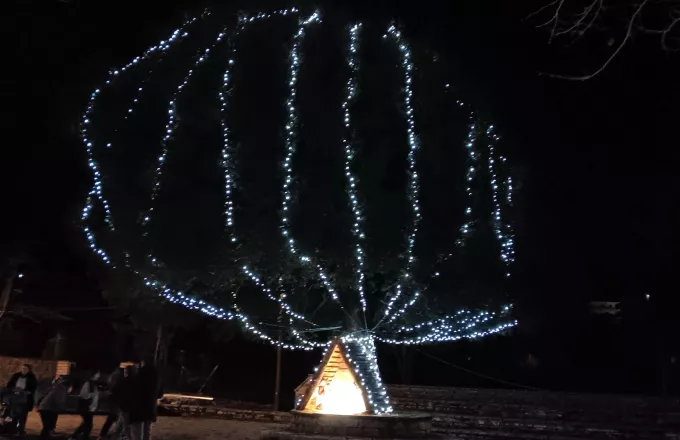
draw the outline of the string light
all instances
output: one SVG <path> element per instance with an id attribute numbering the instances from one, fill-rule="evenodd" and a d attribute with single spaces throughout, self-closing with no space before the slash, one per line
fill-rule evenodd
<path id="1" fill-rule="evenodd" d="M 501 138 L 493 132 L 494 126 L 490 125 L 487 130 L 487 136 L 489 139 L 488 151 L 489 149 L 488 164 L 489 174 L 491 178 L 492 197 L 493 201 L 492 222 L 494 232 L 501 245 L 501 258 L 506 266 L 514 262 L 514 242 L 511 233 L 506 235 L 503 229 L 498 178 L 496 173 L 495 146 L 494 144 Z M 505 276 L 510 276 L 509 269 Z"/>
<path id="2" fill-rule="evenodd" d="M 508 322 L 483 330 L 465 332 L 462 330 L 454 330 L 452 326 L 441 326 L 431 330 L 429 333 L 415 337 L 402 339 L 378 337 L 375 338 L 383 343 L 395 345 L 419 345 L 429 343 L 451 342 L 466 339 L 478 339 L 487 336 L 505 331 L 517 325 L 517 320 Z"/>
<path id="3" fill-rule="evenodd" d="M 345 154 L 345 172 L 348 196 L 350 200 L 354 221 L 352 232 L 356 239 L 355 250 L 357 287 L 365 325 L 367 326 L 366 319 L 367 304 L 364 289 L 364 254 L 362 245 L 365 235 L 362 229 L 363 220 L 356 187 L 358 181 L 351 170 L 355 154 L 352 143 L 350 104 L 355 99 L 357 88 L 357 74 L 359 65 L 358 52 L 358 36 L 362 23 L 356 23 L 350 29 L 350 40 L 347 60 L 350 70 L 350 74 L 346 83 L 345 98 L 342 104 L 345 129 L 342 141 Z"/>
<path id="4" fill-rule="evenodd" d="M 476 125 L 474 121 L 474 114 L 470 114 L 470 118 L 472 121 L 469 128 L 466 144 L 465 145 L 467 153 L 466 188 L 467 197 L 468 201 L 468 205 L 465 209 L 465 221 L 460 230 L 461 237 L 458 241 L 458 245 L 464 245 L 471 234 L 471 229 L 474 223 L 472 215 L 472 205 L 474 201 L 474 195 L 472 190 L 474 179 L 477 173 L 478 159 L 475 148 L 476 144 Z"/>
<path id="5" fill-rule="evenodd" d="M 300 66 L 300 47 L 305 34 L 305 30 L 308 25 L 322 22 L 320 15 L 317 10 L 306 19 L 299 19 L 298 29 L 295 35 L 290 56 L 289 75 L 289 94 L 286 104 L 288 115 L 285 127 L 286 133 L 285 145 L 286 149 L 286 155 L 282 166 L 284 170 L 284 180 L 282 186 L 282 207 L 281 230 L 283 238 L 291 254 L 296 255 L 303 264 L 312 263 L 312 258 L 302 253 L 295 245 L 295 240 L 290 229 L 290 212 L 292 197 L 291 187 L 293 180 L 293 169 L 292 162 L 296 149 L 296 140 L 298 121 L 296 102 L 297 84 Z M 316 263 L 314 266 L 323 285 L 331 295 L 332 299 L 344 309 L 341 303 L 337 292 L 332 285 L 326 272 L 320 264 Z"/>
<path id="6" fill-rule="evenodd" d="M 225 229 L 228 233 L 232 242 L 236 242 L 237 238 L 234 230 L 233 205 L 233 200 L 232 191 L 234 190 L 233 171 L 233 166 L 230 155 L 231 146 L 230 141 L 230 130 L 227 121 L 228 101 L 227 97 L 230 95 L 229 88 L 232 69 L 235 63 L 236 44 L 232 41 L 228 63 L 227 67 L 224 72 L 222 86 L 218 93 L 218 97 L 220 102 L 221 122 L 223 137 L 222 159 L 221 164 L 224 170 L 225 186 Z M 243 27 L 243 24 L 238 26 L 234 41 L 237 37 L 239 32 Z"/>
<path id="7" fill-rule="evenodd" d="M 145 226 L 149 224 L 154 209 L 153 205 L 160 189 L 161 180 L 162 174 L 168 151 L 168 144 L 173 136 L 177 126 L 176 118 L 177 116 L 177 101 L 183 91 L 187 86 L 196 68 L 209 58 L 211 50 L 223 39 L 226 34 L 226 27 L 218 36 L 211 46 L 205 49 L 196 56 L 193 66 L 187 73 L 182 81 L 173 94 L 168 105 L 168 120 L 165 126 L 165 134 L 161 142 L 161 151 L 153 177 L 150 205 L 146 213 L 143 217 L 142 222 Z"/>
<path id="8" fill-rule="evenodd" d="M 408 193 L 412 211 L 412 230 L 408 237 L 406 266 L 402 275 L 402 283 L 409 285 L 412 277 L 411 272 L 415 259 L 414 253 L 415 241 L 421 216 L 418 197 L 419 193 L 418 173 L 416 167 L 416 154 L 419 146 L 415 128 L 415 117 L 412 102 L 412 86 L 413 78 L 412 73 L 414 68 L 409 47 L 402 37 L 401 32 L 392 24 L 383 37 L 392 36 L 398 47 L 401 57 L 401 62 L 404 73 L 404 106 L 406 114 L 408 142 L 409 148 L 408 158 L 409 168 L 409 178 Z M 411 299 L 404 304 L 402 308 L 388 318 L 388 322 L 392 322 L 405 313 L 406 309 L 415 303 L 419 295 L 418 290 L 414 290 Z M 389 316 L 391 309 L 402 294 L 402 287 L 401 283 L 397 285 L 396 292 L 390 299 L 385 309 L 385 317 Z"/>
<path id="9" fill-rule="evenodd" d="M 82 214 L 81 219 L 84 224 L 91 214 L 95 199 L 102 203 L 105 213 L 105 223 L 111 231 L 116 231 L 108 201 L 104 196 L 102 186 L 102 177 L 98 163 L 95 159 L 93 154 L 94 144 L 90 138 L 89 131 L 97 97 L 101 94 L 101 89 L 97 88 L 92 92 L 80 125 L 81 138 L 85 146 L 88 159 L 88 165 L 93 173 L 93 186 L 89 193 Z M 124 73 L 159 50 L 165 52 L 181 38 L 185 38 L 189 34 L 184 30 L 197 20 L 197 16 L 185 22 L 180 28 L 173 31 L 168 40 L 163 40 L 157 45 L 152 46 L 145 51 L 141 57 L 136 57 L 119 69 L 115 68 L 109 71 L 105 84 L 109 87 L 115 78 Z M 107 265 L 113 263 L 104 249 L 98 246 L 94 235 L 88 227 L 84 227 L 89 246 Z M 111 143 L 106 143 L 107 148 L 111 148 Z M 205 11 L 204 16 L 209 15 L 209 11 Z"/>
<path id="10" fill-rule="evenodd" d="M 296 148 L 296 129 L 298 122 L 297 118 L 296 99 L 296 88 L 300 64 L 300 56 L 299 54 L 300 46 L 305 34 L 305 28 L 307 24 L 321 20 L 316 12 L 306 20 L 299 19 L 298 29 L 295 35 L 290 56 L 289 75 L 289 94 L 286 102 L 286 106 L 288 113 L 285 128 L 286 132 L 285 141 L 286 154 L 282 166 L 284 170 L 284 181 L 282 185 L 282 205 L 281 232 L 289 250 L 293 254 L 299 254 L 299 250 L 295 247 L 295 241 L 290 230 L 290 206 L 292 202 L 292 197 L 291 188 L 293 177 L 293 172 L 292 161 Z M 310 257 L 303 255 L 299 255 L 299 259 L 303 264 L 311 261 Z"/>

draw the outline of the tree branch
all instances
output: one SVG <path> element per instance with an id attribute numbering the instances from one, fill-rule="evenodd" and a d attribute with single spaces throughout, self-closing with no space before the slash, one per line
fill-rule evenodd
<path id="1" fill-rule="evenodd" d="M 621 51 L 631 37 L 634 26 L 637 19 L 643 9 L 650 0 L 643 0 L 638 6 L 629 21 L 625 36 L 621 42 L 614 51 L 598 69 L 591 73 L 586 75 L 578 76 L 561 75 L 557 74 L 543 73 L 545 75 L 554 78 L 579 81 L 583 81 L 591 79 L 603 71 Z"/>

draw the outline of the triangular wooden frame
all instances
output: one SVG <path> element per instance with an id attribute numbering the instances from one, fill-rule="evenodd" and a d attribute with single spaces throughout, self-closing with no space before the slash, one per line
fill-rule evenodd
<path id="1" fill-rule="evenodd" d="M 339 338 L 335 338 L 332 342 L 325 354 L 322 361 L 321 365 L 311 379 L 311 385 L 302 399 L 296 407 L 297 411 L 304 411 L 318 386 L 325 375 L 328 364 L 336 350 L 338 351 L 343 360 L 346 364 L 355 382 L 360 389 L 366 410 L 366 413 L 372 412 L 373 408 L 368 399 L 366 390 L 359 379 L 346 353 L 346 347 Z"/>

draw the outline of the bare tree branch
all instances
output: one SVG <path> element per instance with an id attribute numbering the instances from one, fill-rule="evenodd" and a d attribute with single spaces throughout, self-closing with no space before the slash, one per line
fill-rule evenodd
<path id="1" fill-rule="evenodd" d="M 549 42 L 551 42 L 556 37 L 577 32 L 579 36 L 591 28 L 593 24 L 604 8 L 603 0 L 593 0 L 581 13 L 577 15 L 578 18 L 569 26 L 564 29 L 558 30 L 558 25 L 560 22 L 560 13 L 567 0 L 560 0 L 555 11 L 550 20 L 541 26 L 551 23 L 553 24 Z M 550 77 L 569 80 L 584 81 L 593 78 L 602 72 L 622 50 L 630 40 L 636 27 L 637 22 L 642 11 L 649 2 L 649 0 L 642 0 L 636 7 L 633 13 L 628 20 L 625 34 L 623 38 L 616 48 L 599 68 L 589 74 L 578 76 L 544 73 L 542 74 Z M 670 31 L 675 24 L 675 21 L 665 30 Z M 553 6 L 557 3 L 555 1 L 546 6 Z M 546 10 L 545 6 L 535 13 Z M 584 27 L 587 17 L 591 18 Z M 664 39 L 662 35 L 662 44 L 665 44 Z"/>
<path id="2" fill-rule="evenodd" d="M 633 4 L 632 8 L 606 7 L 605 0 L 586 0 L 584 5 L 580 12 L 574 13 L 576 0 L 554 0 L 528 15 L 525 19 L 547 15 L 548 20 L 535 26 L 542 27 L 550 26 L 549 44 L 559 37 L 568 36 L 573 38 L 569 44 L 573 43 L 595 27 L 599 17 L 606 17 L 603 29 L 611 32 L 614 23 L 621 22 L 625 23 L 623 37 L 603 63 L 591 73 L 579 76 L 548 73 L 540 73 L 550 77 L 570 80 L 583 81 L 593 78 L 605 70 L 631 40 L 636 32 L 646 34 L 655 34 L 659 36 L 661 46 L 664 51 L 672 52 L 680 51 L 680 37 L 674 37 L 673 32 L 677 30 L 677 25 L 680 21 L 680 2 L 673 0 L 666 1 L 660 0 L 655 1 L 645 0 Z M 655 26 L 649 26 L 649 23 L 642 23 L 642 15 L 645 10 L 646 22 L 654 21 Z M 664 11 L 667 11 L 668 19 L 663 19 Z"/>
<path id="3" fill-rule="evenodd" d="M 580 15 L 579 13 L 579 18 L 569 27 L 555 33 L 554 32 L 554 36 L 557 36 L 566 34 L 570 34 L 575 31 L 578 33 L 578 36 L 583 35 L 592 25 L 598 16 L 603 7 L 603 0 L 593 0 L 584 10 Z M 592 18 L 586 25 L 583 29 L 577 30 L 585 21 L 585 19 L 592 15 Z"/>

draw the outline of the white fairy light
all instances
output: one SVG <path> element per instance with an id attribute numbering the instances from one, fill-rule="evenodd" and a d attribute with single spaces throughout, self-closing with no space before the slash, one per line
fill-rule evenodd
<path id="1" fill-rule="evenodd" d="M 487 129 L 486 133 L 489 140 L 488 151 L 488 165 L 493 203 L 492 218 L 492 223 L 494 232 L 501 245 L 501 258 L 507 267 L 514 261 L 514 241 L 508 224 L 505 228 L 509 231 L 506 235 L 502 221 L 500 194 L 500 187 L 496 171 L 495 144 L 500 138 L 495 133 L 491 124 Z M 509 268 L 506 272 L 506 276 L 510 275 Z"/>
<path id="2" fill-rule="evenodd" d="M 414 250 L 416 237 L 421 216 L 419 202 L 419 192 L 418 173 L 416 167 L 416 156 L 419 146 L 415 128 L 415 118 L 412 97 L 413 92 L 412 87 L 414 66 L 411 57 L 411 52 L 409 47 L 402 37 L 401 32 L 392 24 L 385 35 L 392 35 L 401 55 L 401 62 L 404 73 L 404 106 L 406 113 L 408 143 L 409 147 L 408 159 L 409 167 L 409 183 L 408 194 L 412 212 L 412 228 L 408 238 L 407 251 L 406 255 L 407 259 L 401 279 L 403 284 L 409 286 L 412 276 L 411 271 L 415 261 Z M 404 313 L 408 307 L 414 304 L 420 294 L 417 290 L 413 292 L 411 299 L 404 304 L 402 308 L 391 316 L 389 314 L 396 301 L 401 297 L 402 291 L 401 283 L 399 284 L 394 295 L 390 299 L 385 309 L 385 316 L 389 318 L 387 322 L 392 322 Z"/>
<path id="3" fill-rule="evenodd" d="M 350 29 L 350 40 L 347 60 L 350 70 L 350 74 L 346 83 L 345 98 L 342 104 L 345 128 L 342 140 L 345 156 L 345 173 L 347 189 L 354 220 L 352 231 L 355 237 L 356 283 L 365 324 L 367 305 L 364 289 L 365 276 L 364 271 L 364 254 L 362 243 L 365 236 L 362 229 L 363 220 L 356 187 L 358 180 L 354 175 L 352 168 L 355 152 L 352 146 L 350 103 L 354 100 L 357 90 L 357 74 L 359 65 L 358 48 L 358 36 L 362 23 L 356 23 Z"/>
<path id="4" fill-rule="evenodd" d="M 302 253 L 295 245 L 295 240 L 290 229 L 290 212 L 292 196 L 291 187 L 293 179 L 293 169 L 292 162 L 296 149 L 296 139 L 298 121 L 296 101 L 298 76 L 300 67 L 300 47 L 305 34 L 305 30 L 308 25 L 322 22 L 319 12 L 315 12 L 307 18 L 299 20 L 298 29 L 295 35 L 290 56 L 289 75 L 289 93 L 286 105 L 288 112 L 285 128 L 286 133 L 285 140 L 286 154 L 282 166 L 284 170 L 284 177 L 282 187 L 282 204 L 281 233 L 290 253 L 297 257 L 301 263 L 306 264 L 312 262 L 311 257 Z M 336 290 L 334 289 L 326 272 L 318 262 L 315 266 L 317 273 L 323 284 L 331 295 L 332 299 L 343 308 Z"/>
<path id="5" fill-rule="evenodd" d="M 223 77 L 222 88 L 218 91 L 218 96 L 220 103 L 220 109 L 222 117 L 220 122 L 222 128 L 223 138 L 222 159 L 221 164 L 224 170 L 225 184 L 225 229 L 228 233 L 232 242 L 236 242 L 237 238 L 234 230 L 233 205 L 233 193 L 234 188 L 233 171 L 233 164 L 230 155 L 231 144 L 230 143 L 230 131 L 227 119 L 229 88 L 232 69 L 234 65 L 236 47 L 233 41 L 232 42 L 229 58 Z M 238 36 L 238 32 L 243 26 L 239 26 L 234 39 Z"/>
<path id="6" fill-rule="evenodd" d="M 89 134 L 92 114 L 94 110 L 96 98 L 100 95 L 102 89 L 98 88 L 92 92 L 80 126 L 81 139 L 85 145 L 88 158 L 88 165 L 92 170 L 94 179 L 93 186 L 88 195 L 81 219 L 85 223 L 90 216 L 95 198 L 102 203 L 105 213 L 105 222 L 111 231 L 116 231 L 108 201 L 103 195 L 102 184 L 102 177 L 98 163 L 94 157 L 93 150 L 94 146 Z M 194 17 L 186 22 L 179 28 L 174 31 L 167 40 L 163 40 L 157 45 L 152 46 L 145 51 L 142 56 L 136 57 L 119 69 L 111 69 L 105 82 L 105 86 L 110 86 L 112 82 L 121 72 L 125 72 L 143 60 L 147 59 L 158 50 L 165 51 L 178 40 L 187 36 L 186 27 L 195 22 L 198 18 Z M 90 248 L 108 264 L 112 263 L 107 253 L 97 245 L 94 235 L 88 228 L 84 227 Z M 111 148 L 111 143 L 106 143 L 107 148 Z M 206 10 L 205 15 L 210 14 Z"/>
<path id="7" fill-rule="evenodd" d="M 458 245 L 464 245 L 471 234 L 471 230 L 474 224 L 472 205 L 474 200 L 473 185 L 474 180 L 477 173 L 478 161 L 478 156 L 475 149 L 477 137 L 476 132 L 477 128 L 474 119 L 474 114 L 470 114 L 471 121 L 465 146 L 467 153 L 466 184 L 466 191 L 468 204 L 465 210 L 465 220 L 460 230 L 461 237 L 458 241 Z"/>
<path id="8" fill-rule="evenodd" d="M 168 120 L 165 127 L 165 134 L 161 142 L 161 153 L 154 173 L 149 207 L 142 219 L 142 225 L 148 225 L 154 210 L 154 203 L 160 189 L 161 179 L 168 151 L 168 144 L 173 136 L 177 126 L 176 118 L 177 116 L 177 101 L 183 91 L 187 86 L 193 75 L 195 69 L 201 64 L 209 58 L 210 52 L 225 36 L 225 30 L 221 31 L 211 46 L 205 49 L 195 57 L 195 62 L 173 94 L 169 102 L 168 109 Z"/>

